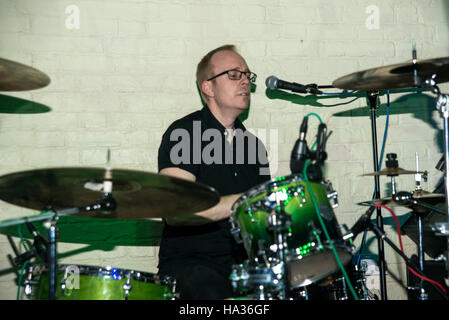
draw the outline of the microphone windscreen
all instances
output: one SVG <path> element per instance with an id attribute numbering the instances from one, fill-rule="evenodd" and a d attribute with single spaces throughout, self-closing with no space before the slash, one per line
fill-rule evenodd
<path id="1" fill-rule="evenodd" d="M 278 79 L 274 76 L 270 76 L 266 79 L 266 83 L 265 81 L 267 88 L 268 88 L 272 90 L 277 89 L 277 85 Z"/>

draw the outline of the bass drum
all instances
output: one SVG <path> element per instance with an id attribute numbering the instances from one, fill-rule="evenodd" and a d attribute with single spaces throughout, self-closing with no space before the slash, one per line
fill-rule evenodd
<path id="1" fill-rule="evenodd" d="M 291 288 L 306 286 L 331 274 L 338 270 L 339 266 L 332 247 L 333 246 L 342 264 L 346 265 L 352 258 L 352 247 L 344 240 L 328 196 L 332 194 L 330 184 L 310 182 L 311 190 L 318 207 L 319 215 L 313 203 L 311 195 L 304 180 L 298 175 L 294 174 L 268 181 L 251 189 L 240 197 L 233 205 L 230 220 L 233 234 L 238 234 L 251 261 L 269 261 L 277 250 L 273 233 L 269 231 L 268 220 L 270 214 L 275 211 L 281 209 L 291 217 L 291 226 L 288 232 L 287 243 L 288 278 Z M 326 231 L 332 243 L 327 240 Z"/>
<path id="2" fill-rule="evenodd" d="M 173 300 L 177 297 L 175 280 L 168 277 L 161 277 L 156 274 L 131 270 L 103 267 L 80 265 L 58 265 L 56 296 L 56 300 Z M 28 291 L 31 298 L 38 300 L 44 300 L 48 299 L 49 293 L 49 273 L 47 265 L 37 265 L 32 268 L 31 273 L 28 277 L 33 285 Z"/>

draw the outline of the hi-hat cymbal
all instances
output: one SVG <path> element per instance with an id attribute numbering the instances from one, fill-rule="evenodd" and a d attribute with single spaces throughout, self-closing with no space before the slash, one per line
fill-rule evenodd
<path id="1" fill-rule="evenodd" d="M 106 214 L 94 211 L 77 214 L 77 216 L 99 218 L 128 219 L 167 218 L 191 214 L 208 209 L 218 203 L 219 195 L 213 188 L 197 183 L 158 174 L 139 171 L 112 169 L 112 195 L 117 204 L 114 212 Z M 4 175 L 0 177 L 0 200 L 29 209 L 42 210 L 49 206 L 56 210 L 79 208 L 94 204 L 103 194 L 103 183 L 106 169 L 96 168 L 52 168 L 26 171 Z"/>
<path id="2" fill-rule="evenodd" d="M 409 88 L 416 87 L 414 80 L 414 70 L 416 70 L 418 76 L 425 80 L 436 74 L 435 82 L 442 83 L 449 81 L 449 57 L 440 58 L 421 60 L 416 60 L 416 64 L 413 63 L 413 60 L 402 63 L 385 66 L 352 73 L 337 79 L 332 83 L 333 87 L 338 88 L 351 90 L 368 91 L 394 89 Z"/>
<path id="3" fill-rule="evenodd" d="M 431 193 L 423 190 L 416 190 L 411 193 L 411 199 L 421 200 L 425 202 L 433 202 L 440 201 L 444 200 L 445 196 L 444 194 Z M 360 205 L 383 205 L 391 207 L 410 207 L 410 205 L 406 205 L 398 203 L 399 202 L 394 201 L 392 197 L 386 197 L 386 198 L 371 200 L 358 203 Z"/>
<path id="4" fill-rule="evenodd" d="M 407 170 L 397 167 L 399 168 L 388 168 L 388 167 L 376 172 L 374 172 L 361 175 L 364 176 L 394 176 L 408 174 L 425 174 L 425 172 Z"/>
<path id="5" fill-rule="evenodd" d="M 32 67 L 27 66 L 23 64 L 0 58 L 0 91 L 22 91 L 38 89 L 46 86 L 50 83 L 50 79 L 47 75 L 40 71 Z"/>

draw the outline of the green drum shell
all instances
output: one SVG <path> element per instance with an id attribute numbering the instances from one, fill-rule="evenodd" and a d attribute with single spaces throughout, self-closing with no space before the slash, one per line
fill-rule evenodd
<path id="1" fill-rule="evenodd" d="M 271 192 L 281 192 L 284 190 L 295 188 L 302 188 L 303 193 L 296 196 L 292 196 L 284 207 L 284 211 L 292 217 L 291 234 L 287 241 L 289 250 L 298 250 L 306 256 L 311 245 L 312 237 L 310 226 L 312 222 L 315 229 L 319 231 L 318 234 L 323 245 L 327 243 L 325 235 L 322 231 L 322 227 L 317 215 L 312 199 L 308 191 L 305 181 L 301 180 L 292 180 L 276 183 L 276 187 L 271 188 Z M 236 203 L 238 206 L 237 210 L 233 212 L 233 219 L 237 221 L 246 251 L 250 258 L 255 258 L 260 247 L 260 243 L 268 244 L 274 244 L 274 237 L 267 229 L 267 219 L 270 213 L 261 209 L 253 210 L 248 210 L 248 207 L 260 200 L 263 201 L 268 196 L 266 191 L 255 195 L 247 194 L 241 197 Z M 342 237 L 338 228 L 338 224 L 327 196 L 324 185 L 320 183 L 310 182 L 311 190 L 321 212 L 322 220 L 331 239 L 337 239 Z"/>
<path id="2" fill-rule="evenodd" d="M 56 300 L 124 300 L 126 295 L 124 289 L 128 281 L 126 276 L 123 276 L 119 279 L 113 279 L 111 270 L 90 266 L 79 266 L 80 271 L 79 276 L 79 288 L 63 288 L 62 284 L 64 281 L 66 265 L 59 265 L 57 276 L 57 283 Z M 129 300 L 167 300 L 174 299 L 173 288 L 171 282 L 167 279 L 160 279 L 158 275 L 150 273 L 136 271 L 132 271 L 129 283 L 131 288 L 126 299 Z M 36 276 L 37 286 L 33 289 L 32 298 L 36 300 L 47 300 L 49 295 L 49 274 L 46 268 L 41 268 Z M 131 270 L 116 269 L 122 274 L 127 274 Z M 84 272 L 87 268 L 90 272 Z"/>

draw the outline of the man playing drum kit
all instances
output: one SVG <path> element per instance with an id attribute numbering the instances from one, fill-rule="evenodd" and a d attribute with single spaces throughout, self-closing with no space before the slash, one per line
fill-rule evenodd
<path id="1" fill-rule="evenodd" d="M 163 135 L 158 157 L 159 173 L 200 183 L 213 187 L 221 196 L 219 203 L 214 207 L 187 217 L 183 216 L 167 219 L 160 246 L 159 259 L 159 274 L 175 277 L 181 299 L 219 299 L 228 298 L 234 295 L 229 278 L 233 264 L 242 262 L 245 257 L 244 249 L 239 246 L 231 234 L 230 217 L 232 204 L 247 190 L 270 179 L 265 147 L 258 139 L 247 131 L 238 117 L 249 108 L 251 85 L 256 79 L 256 75 L 250 71 L 246 62 L 232 45 L 226 45 L 208 52 L 197 66 L 197 85 L 206 104 L 202 110 L 194 112 L 174 122 Z"/>

